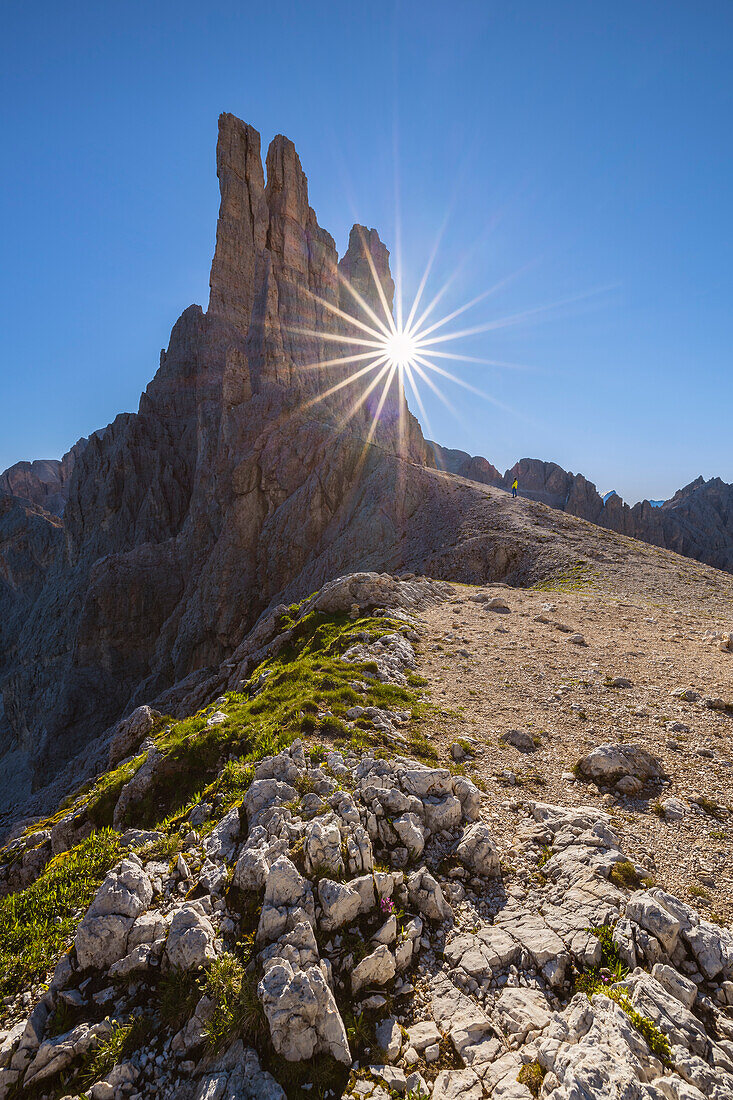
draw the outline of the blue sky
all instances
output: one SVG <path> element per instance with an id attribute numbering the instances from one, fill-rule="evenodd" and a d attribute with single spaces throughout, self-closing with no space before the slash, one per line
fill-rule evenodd
<path id="1" fill-rule="evenodd" d="M 464 318 L 473 325 L 558 302 L 564 305 L 462 342 L 466 354 L 519 363 L 524 370 L 453 366 L 466 381 L 487 391 L 508 410 L 446 384 L 457 418 L 429 394 L 425 399 L 434 434 L 442 443 L 484 455 L 502 469 L 521 456 L 540 457 L 584 473 L 603 491 L 614 487 L 628 500 L 664 497 L 699 474 L 733 480 L 731 334 L 733 7 L 728 0 L 474 2 L 262 3 L 11 3 L 5 6 L 0 57 L 2 262 L 1 266 L 0 469 L 19 459 L 58 456 L 77 439 L 136 406 L 176 318 L 191 301 L 206 304 L 218 200 L 214 153 L 218 112 L 228 109 L 255 125 L 266 143 L 279 131 L 294 139 L 309 178 L 311 203 L 343 252 L 354 219 L 375 227 L 391 249 L 395 247 L 395 177 L 399 177 L 405 287 L 413 290 L 448 211 L 432 288 L 464 262 L 444 301 L 449 310 L 511 275 L 503 288 Z"/>

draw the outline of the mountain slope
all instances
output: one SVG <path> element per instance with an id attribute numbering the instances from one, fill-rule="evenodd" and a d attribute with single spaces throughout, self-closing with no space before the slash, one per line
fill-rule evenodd
<path id="1" fill-rule="evenodd" d="M 716 477 L 707 481 L 701 477 L 679 490 L 667 501 L 642 501 L 630 508 L 615 492 L 602 497 L 594 485 L 581 474 L 573 474 L 554 463 L 535 459 L 521 459 L 503 475 L 486 459 L 429 443 L 436 463 L 442 469 L 494 486 L 509 489 L 514 478 L 518 478 L 521 496 L 541 502 L 623 534 L 676 552 L 733 573 L 733 486 Z"/>

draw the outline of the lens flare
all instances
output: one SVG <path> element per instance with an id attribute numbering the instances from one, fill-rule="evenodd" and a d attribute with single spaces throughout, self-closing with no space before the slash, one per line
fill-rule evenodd
<path id="1" fill-rule="evenodd" d="M 396 377 L 405 396 L 409 390 L 415 400 L 425 427 L 433 435 L 421 390 L 423 385 L 458 418 L 459 414 L 437 384 L 444 379 L 519 417 L 523 417 L 501 401 L 441 366 L 436 360 L 446 360 L 502 369 L 525 369 L 522 365 L 499 359 L 463 354 L 455 349 L 455 343 L 466 338 L 532 322 L 555 311 L 613 289 L 609 285 L 463 328 L 451 328 L 451 323 L 499 291 L 526 268 L 500 280 L 491 287 L 441 317 L 435 318 L 436 308 L 458 273 L 452 273 L 423 309 L 420 304 L 435 260 L 437 241 L 408 310 L 402 300 L 401 266 L 398 245 L 396 292 L 393 314 L 366 240 L 363 249 L 374 286 L 371 303 L 340 273 L 338 277 L 354 305 L 354 314 L 308 290 L 309 296 L 337 321 L 336 332 L 294 326 L 291 331 L 339 345 L 340 355 L 310 364 L 305 369 L 327 371 L 340 366 L 348 372 L 345 377 L 318 393 L 304 404 L 304 409 L 360 382 L 360 393 L 346 411 L 343 421 L 344 426 L 364 407 L 369 397 L 377 390 L 369 406 L 372 419 L 367 437 L 367 445 L 374 436 L 391 386 Z M 404 409 L 400 406 L 400 431 L 404 431 Z"/>
<path id="2" fill-rule="evenodd" d="M 387 337 L 384 344 L 384 353 L 388 358 L 390 364 L 402 369 L 408 366 L 415 358 L 419 350 L 417 345 L 410 332 L 406 330 L 402 331 L 398 330 Z"/>

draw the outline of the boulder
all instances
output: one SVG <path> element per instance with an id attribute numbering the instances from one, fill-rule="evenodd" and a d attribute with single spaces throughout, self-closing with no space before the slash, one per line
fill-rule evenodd
<path id="1" fill-rule="evenodd" d="M 333 814 L 315 819 L 307 823 L 303 838 L 303 848 L 306 873 L 311 873 L 315 870 L 336 876 L 344 872 L 341 831 L 338 820 Z"/>
<path id="2" fill-rule="evenodd" d="M 319 965 L 311 965 L 303 969 L 286 958 L 278 957 L 272 959 L 258 986 L 258 993 L 268 1021 L 274 1050 L 288 1061 L 306 1061 L 319 1053 L 326 1053 L 345 1065 L 351 1064 L 351 1055 L 344 1025 L 331 990 Z"/>
<path id="3" fill-rule="evenodd" d="M 194 970 L 208 965 L 217 957 L 214 945 L 215 932 L 201 904 L 191 900 L 175 913 L 172 918 L 165 948 L 169 966 L 183 970 Z"/>
<path id="4" fill-rule="evenodd" d="M 394 1017 L 390 1016 L 380 1022 L 376 1028 L 376 1040 L 385 1060 L 390 1063 L 396 1061 L 399 1056 L 402 1046 L 402 1033 L 400 1025 Z"/>
<path id="5" fill-rule="evenodd" d="M 161 755 L 152 739 L 148 738 L 143 743 L 142 748 L 145 752 L 145 757 L 130 780 L 123 786 L 113 812 L 113 825 L 116 830 L 122 831 L 127 822 L 131 808 L 143 798 L 152 785 L 157 771 L 162 759 Z"/>
<path id="6" fill-rule="evenodd" d="M 678 941 L 681 924 L 649 891 L 638 891 L 631 895 L 626 907 L 626 918 L 634 922 L 657 938 L 668 954 L 672 954 Z"/>
<path id="7" fill-rule="evenodd" d="M 273 779 L 257 779 L 250 784 L 243 801 L 248 823 L 251 829 L 261 813 L 271 806 L 291 802 L 297 799 L 297 791 L 289 784 Z"/>
<path id="8" fill-rule="evenodd" d="M 454 795 L 448 795 L 442 798 L 426 797 L 423 801 L 422 806 L 425 823 L 430 832 L 434 834 L 444 831 L 450 831 L 460 824 L 462 816 L 462 809 L 460 800 Z"/>
<path id="9" fill-rule="evenodd" d="M 444 897 L 440 884 L 424 866 L 409 876 L 407 883 L 408 894 L 411 902 L 423 916 L 430 920 L 441 922 L 452 916 L 452 909 Z"/>
<path id="10" fill-rule="evenodd" d="M 204 841 L 204 850 L 207 858 L 213 861 L 220 860 L 228 861 L 232 859 L 240 832 L 241 826 L 239 811 L 237 806 L 227 812 Z"/>
<path id="11" fill-rule="evenodd" d="M 482 796 L 480 790 L 471 780 L 464 776 L 454 776 L 453 781 L 453 792 L 461 803 L 463 818 L 469 822 L 477 820 L 480 812 Z"/>
<path id="12" fill-rule="evenodd" d="M 67 1069 L 75 1060 L 92 1051 L 105 1039 L 111 1035 L 113 1029 L 110 1020 L 104 1020 L 95 1024 L 81 1023 L 71 1030 L 41 1043 L 24 1077 L 24 1088 L 33 1085 L 38 1086 L 44 1081 Z"/>
<path id="13" fill-rule="evenodd" d="M 392 826 L 400 842 L 407 850 L 410 859 L 419 859 L 425 849 L 425 834 L 419 817 L 413 813 L 406 813 L 392 820 Z"/>
<path id="14" fill-rule="evenodd" d="M 407 1028 L 409 1045 L 415 1050 L 419 1052 L 424 1051 L 427 1047 L 442 1041 L 442 1035 L 436 1024 L 432 1021 L 422 1021 Z"/>
<path id="15" fill-rule="evenodd" d="M 320 927 L 325 931 L 332 931 L 352 921 L 359 915 L 361 900 L 359 893 L 348 885 L 323 878 L 318 882 L 318 897 L 321 908 Z"/>
<path id="16" fill-rule="evenodd" d="M 533 736 L 526 731 L 513 729 L 505 732 L 500 736 L 500 740 L 506 744 L 510 745 L 523 753 L 531 753 L 536 751 L 538 747 Z"/>
<path id="17" fill-rule="evenodd" d="M 457 1070 L 441 1070 L 436 1078 L 431 1095 L 432 1100 L 481 1100 L 485 1094 L 480 1079 L 472 1069 L 465 1068 Z"/>
<path id="18" fill-rule="evenodd" d="M 662 777 L 664 773 L 661 765 L 655 756 L 641 745 L 621 743 L 600 745 L 578 761 L 577 769 L 582 777 L 593 781 L 600 785 L 612 786 L 627 775 L 641 781 L 642 783 Z"/>
<path id="19" fill-rule="evenodd" d="M 127 952 L 128 935 L 138 917 L 149 905 L 153 895 L 152 883 L 136 857 L 123 860 L 107 874 L 77 930 L 75 944 L 78 962 L 81 968 L 105 968 L 124 956 Z"/>
<path id="20" fill-rule="evenodd" d="M 147 705 L 142 705 L 133 710 L 131 714 L 119 721 L 113 731 L 110 744 L 109 757 L 109 767 L 113 768 L 122 760 L 132 755 L 153 728 L 157 720 L 161 718 L 160 714 Z"/>
<path id="21" fill-rule="evenodd" d="M 396 971 L 396 965 L 395 958 L 391 950 L 385 944 L 380 944 L 373 952 L 362 959 L 353 970 L 351 974 L 351 981 L 352 993 L 356 995 L 363 987 L 374 985 L 383 986 L 394 978 Z"/>
<path id="22" fill-rule="evenodd" d="M 279 856 L 269 869 L 265 886 L 265 894 L 256 939 L 261 943 L 276 940 L 302 920 L 308 920 L 315 927 L 315 911 L 313 894 L 311 884 L 302 877 L 288 856 Z"/>
<path id="23" fill-rule="evenodd" d="M 491 832 L 487 824 L 480 821 L 466 827 L 456 850 L 456 856 L 463 865 L 483 877 L 496 877 L 500 872 L 500 858 L 498 849 L 492 837 Z"/>
<path id="24" fill-rule="evenodd" d="M 64 852 L 77 845 L 93 831 L 94 826 L 88 816 L 85 807 L 63 818 L 54 825 L 50 832 L 51 847 L 54 855 Z"/>
<path id="25" fill-rule="evenodd" d="M 270 1074 L 262 1070 L 257 1054 L 254 1050 L 244 1047 L 242 1040 L 238 1039 L 221 1055 L 208 1063 L 196 1090 L 194 1100 L 286 1100 L 286 1095 L 280 1086 Z"/>

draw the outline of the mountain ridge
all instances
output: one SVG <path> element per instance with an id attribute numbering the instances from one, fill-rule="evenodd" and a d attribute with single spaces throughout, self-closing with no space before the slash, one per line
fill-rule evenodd
<path id="1" fill-rule="evenodd" d="M 554 462 L 527 458 L 519 460 L 502 475 L 487 459 L 454 449 L 447 449 L 431 441 L 430 445 L 437 463 L 456 474 L 507 490 L 516 476 L 519 482 L 519 495 L 581 517 L 608 529 L 676 552 L 729 572 L 733 571 L 733 486 L 716 477 L 706 480 L 701 475 L 662 502 L 646 499 L 630 506 L 614 491 L 603 497 L 585 476 L 567 471 Z"/>

